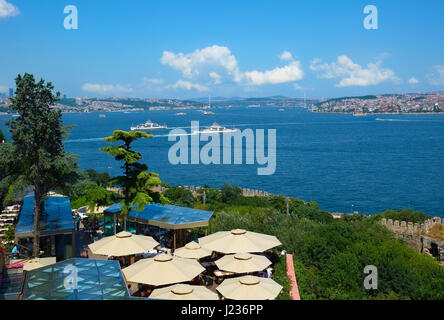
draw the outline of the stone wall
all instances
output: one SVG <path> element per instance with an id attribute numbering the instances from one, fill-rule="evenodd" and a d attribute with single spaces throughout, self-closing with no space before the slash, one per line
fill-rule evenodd
<path id="1" fill-rule="evenodd" d="M 266 191 L 251 189 L 243 188 L 242 191 L 242 195 L 248 197 L 255 197 L 253 196 L 265 197 L 270 196 L 270 193 L 266 192 Z M 193 194 L 195 196 L 197 195 L 197 191 L 202 187 L 196 186 L 184 186 L 183 185 L 184 189 L 190 190 Z"/>
<path id="2" fill-rule="evenodd" d="M 434 217 L 434 218 L 427 220 L 422 224 L 388 219 L 382 218 L 381 223 L 394 233 L 397 238 L 403 238 L 409 246 L 422 253 L 437 257 L 440 261 L 444 261 L 444 241 L 439 240 L 428 237 L 426 235 L 432 227 L 437 224 L 444 224 L 444 221 L 439 217 Z"/>
<path id="3" fill-rule="evenodd" d="M 444 241 L 442 240 L 433 239 L 429 237 L 425 236 L 422 237 L 422 242 L 423 250 L 422 252 L 428 255 L 438 257 L 440 262 L 444 262 Z"/>

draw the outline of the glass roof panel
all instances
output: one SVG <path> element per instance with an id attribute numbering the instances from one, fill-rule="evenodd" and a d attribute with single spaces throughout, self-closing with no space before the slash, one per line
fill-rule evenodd
<path id="1" fill-rule="evenodd" d="M 101 260 L 81 259 L 77 258 L 67 260 L 45 267 L 29 271 L 28 278 L 24 285 L 23 300 L 104 300 L 117 298 L 122 299 L 128 299 L 130 298 L 127 286 L 122 275 L 118 261 L 108 260 Z M 72 271 L 74 266 L 77 273 L 77 289 L 72 289 L 72 279 L 74 275 Z M 67 268 L 67 272 L 63 271 Z"/>

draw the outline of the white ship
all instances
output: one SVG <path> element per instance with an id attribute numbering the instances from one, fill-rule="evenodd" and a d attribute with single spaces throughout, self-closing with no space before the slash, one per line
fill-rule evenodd
<path id="1" fill-rule="evenodd" d="M 217 134 L 230 133 L 234 133 L 238 131 L 238 129 L 237 128 L 229 129 L 225 127 L 221 126 L 216 123 L 213 123 L 213 125 L 207 128 L 200 130 L 196 130 L 192 133 L 195 134 Z"/>
<path id="2" fill-rule="evenodd" d="M 187 113 L 180 112 L 175 114 L 177 116 L 185 116 L 186 114 Z"/>
<path id="3" fill-rule="evenodd" d="M 156 123 L 154 123 L 149 120 L 142 124 L 135 126 L 131 126 L 131 131 L 144 130 L 158 130 L 167 129 L 167 125 L 160 125 Z"/>

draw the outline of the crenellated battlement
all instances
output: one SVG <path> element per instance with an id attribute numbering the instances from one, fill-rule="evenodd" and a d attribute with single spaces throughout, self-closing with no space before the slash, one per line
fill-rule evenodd
<path id="1" fill-rule="evenodd" d="M 409 246 L 415 249 L 419 252 L 438 258 L 439 261 L 444 262 L 444 241 L 428 237 L 427 234 L 434 225 L 444 225 L 444 220 L 439 217 L 435 217 L 425 221 L 423 224 L 401 221 L 382 218 L 381 223 L 394 233 L 396 238 L 403 238 Z"/>
<path id="2" fill-rule="evenodd" d="M 269 193 L 265 191 L 252 189 L 242 188 L 242 195 L 246 197 L 252 197 L 256 196 L 261 197 L 265 197 L 270 196 L 270 193 Z M 199 188 L 200 189 L 202 188 L 198 186 L 183 186 L 185 190 L 190 190 L 193 194 L 198 192 Z"/>
<path id="3" fill-rule="evenodd" d="M 425 221 L 425 222 L 420 224 L 418 223 L 414 223 L 410 222 L 387 219 L 383 218 L 380 222 L 392 231 L 396 233 L 411 234 L 424 234 L 428 232 L 434 225 L 439 224 L 444 224 L 444 220 L 439 217 L 435 217 Z"/>

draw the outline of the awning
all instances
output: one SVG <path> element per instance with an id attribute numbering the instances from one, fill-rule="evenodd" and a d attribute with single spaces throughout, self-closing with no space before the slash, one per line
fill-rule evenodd
<path id="1" fill-rule="evenodd" d="M 162 205 L 157 203 L 153 203 L 145 206 L 143 211 L 130 210 L 128 217 L 128 220 L 151 225 L 156 226 L 161 228 L 177 230 L 199 227 L 203 227 L 208 226 L 209 221 L 213 214 L 213 212 L 189 208 L 170 205 Z M 121 204 L 113 204 L 103 212 L 112 214 L 119 213 L 121 208 Z"/>
<path id="2" fill-rule="evenodd" d="M 68 197 L 50 196 L 44 201 L 44 207 L 43 212 L 40 217 L 40 224 L 39 231 L 41 236 L 57 234 L 71 233 L 75 228 L 74 222 L 72 216 L 72 211 L 69 198 Z M 32 237 L 34 230 L 34 195 L 25 196 L 15 233 L 16 238 Z"/>

